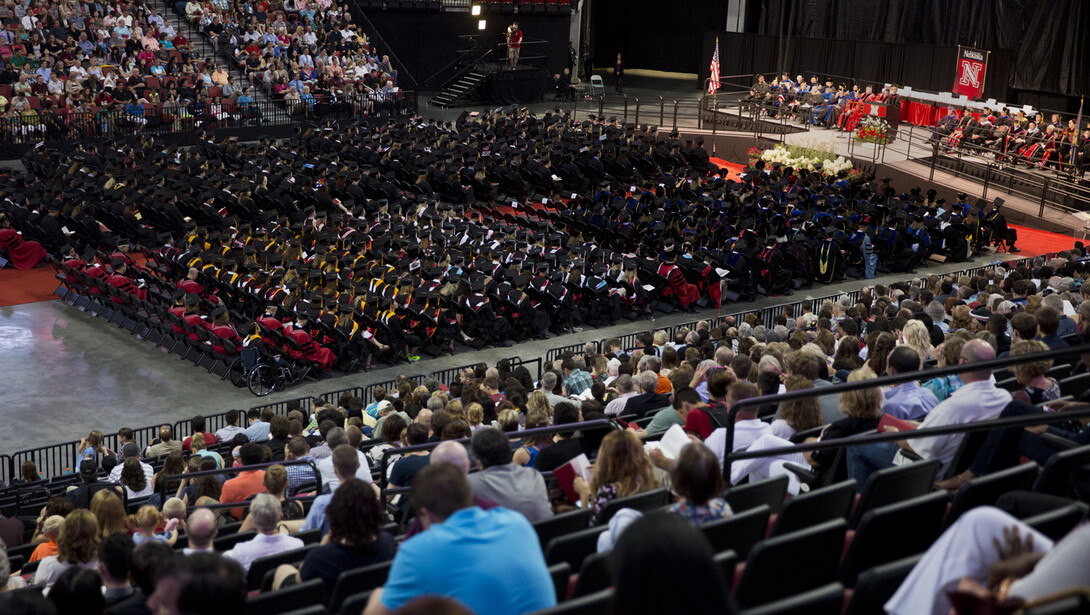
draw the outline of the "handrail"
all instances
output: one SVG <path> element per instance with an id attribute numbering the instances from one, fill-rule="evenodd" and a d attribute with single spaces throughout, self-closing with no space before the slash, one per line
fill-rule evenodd
<path id="1" fill-rule="evenodd" d="M 179 480 L 187 480 L 204 476 L 212 476 L 227 473 L 238 473 L 262 470 L 275 465 L 287 466 L 292 465 L 309 465 L 313 471 L 318 493 L 322 492 L 322 480 L 320 471 L 317 467 L 317 463 L 313 458 L 262 463 L 242 466 L 226 466 L 226 459 L 224 468 L 169 475 L 160 479 L 160 484 L 165 485 L 168 481 Z M 239 502 L 220 502 L 218 507 L 227 508 L 233 508 L 248 505 L 249 501 Z M 192 510 L 195 506 L 190 506 L 188 510 Z"/>
<path id="2" fill-rule="evenodd" d="M 974 363 L 942 367 L 893 375 L 884 375 L 877 378 L 854 382 L 840 383 L 827 387 L 806 389 L 779 394 L 759 396 L 745 399 L 734 403 L 728 413 L 723 461 L 723 475 L 729 477 L 732 461 L 736 455 L 733 451 L 736 417 L 742 410 L 759 407 L 771 403 L 778 404 L 783 402 L 865 389 L 878 388 L 887 385 L 896 385 L 925 378 L 929 379 L 969 372 L 978 372 L 1008 367 L 1012 365 L 1047 359 L 1065 358 L 1071 356 L 1090 352 L 1090 344 L 1017 356 L 1011 356 Z"/>
<path id="3" fill-rule="evenodd" d="M 557 425 L 518 431 L 517 435 L 521 437 L 550 434 L 556 434 L 604 428 L 621 429 L 616 419 L 598 419 L 590 421 Z M 388 459 L 392 456 L 399 456 L 409 453 L 433 449 L 443 443 L 441 441 L 398 447 L 394 447 L 383 450 L 380 462 L 380 484 L 384 493 L 388 484 L 387 477 Z M 467 446 L 471 443 L 472 438 L 463 438 L 455 441 Z M 573 399 L 572 404 L 577 403 Z"/>
<path id="4" fill-rule="evenodd" d="M 471 70 L 493 53 L 494 49 L 490 48 L 458 70 L 441 85 L 438 89 L 442 90 L 453 81 L 459 78 Z M 459 55 L 452 61 L 424 80 L 424 84 L 430 84 L 433 79 L 450 68 L 463 61 L 459 51 Z M 467 52 L 473 50 L 465 50 Z"/>

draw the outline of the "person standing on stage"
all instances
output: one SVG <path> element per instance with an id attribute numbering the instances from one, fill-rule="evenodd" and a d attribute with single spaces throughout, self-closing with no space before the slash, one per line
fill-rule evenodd
<path id="1" fill-rule="evenodd" d="M 615 79 L 615 93 L 623 93 L 624 62 L 621 53 L 618 52 L 613 72 Z"/>
<path id="2" fill-rule="evenodd" d="M 508 57 L 510 64 L 510 69 L 514 70 L 518 62 L 519 54 L 523 37 L 517 21 L 514 21 L 508 28 L 506 33 L 508 52 Z"/>

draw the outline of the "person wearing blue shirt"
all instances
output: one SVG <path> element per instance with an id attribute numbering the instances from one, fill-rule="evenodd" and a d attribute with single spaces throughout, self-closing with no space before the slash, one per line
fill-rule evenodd
<path id="1" fill-rule="evenodd" d="M 473 493 L 463 470 L 450 463 L 440 462 L 426 466 L 416 475 L 411 496 L 411 502 L 425 531 L 402 543 L 394 560 L 385 586 L 373 592 L 364 613 L 368 615 L 384 615 L 392 613 L 414 599 L 424 595 L 435 595 L 455 599 L 476 615 L 516 615 L 554 606 L 557 600 L 535 530 L 522 514 L 503 508 L 484 510 L 474 504 Z"/>
<path id="2" fill-rule="evenodd" d="M 249 87 L 244 87 L 241 95 L 237 99 L 238 108 L 242 110 L 244 117 L 253 118 L 259 121 L 263 121 L 263 113 L 259 106 L 255 104 L 254 98 L 251 95 L 251 91 Z"/>
<path id="3" fill-rule="evenodd" d="M 271 432 L 269 422 L 272 417 L 273 413 L 272 409 L 268 408 L 262 410 L 258 417 L 249 417 L 254 420 L 244 432 L 250 442 L 256 442 L 260 443 L 268 440 Z"/>
<path id="4" fill-rule="evenodd" d="M 341 444 L 334 449 L 332 457 L 334 473 L 337 477 L 341 486 L 348 480 L 356 480 L 356 473 L 360 466 L 359 457 L 355 448 L 347 444 Z M 315 529 L 320 529 L 323 536 L 328 533 L 330 528 L 326 514 L 326 510 L 333 498 L 333 492 L 316 497 L 313 502 L 300 531 Z"/>
<path id="5" fill-rule="evenodd" d="M 896 386 L 885 392 L 881 407 L 882 413 L 904 420 L 922 420 L 939 402 L 933 391 L 922 387 L 914 380 Z M 921 361 L 918 353 L 910 347 L 902 345 L 891 351 L 887 361 L 887 376 L 917 371 L 920 369 Z"/>

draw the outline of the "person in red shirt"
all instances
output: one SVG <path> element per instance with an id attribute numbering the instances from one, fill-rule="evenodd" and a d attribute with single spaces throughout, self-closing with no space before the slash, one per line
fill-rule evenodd
<path id="1" fill-rule="evenodd" d="M 244 502 L 251 496 L 255 494 L 265 492 L 264 479 L 265 471 L 261 469 L 255 470 L 242 471 L 234 478 L 227 480 L 222 487 L 220 501 L 222 503 Z M 249 466 L 262 463 L 267 448 L 257 443 L 248 442 L 240 447 L 239 455 L 243 466 Z M 238 508 L 230 509 L 230 514 L 240 522 L 243 518 L 244 508 Z"/>
<path id="2" fill-rule="evenodd" d="M 719 421 L 725 421 L 725 417 L 733 403 L 729 394 L 729 386 L 734 383 L 734 378 L 729 370 L 715 370 L 708 378 L 708 403 L 694 408 L 688 413 L 684 427 L 686 432 L 705 440 L 716 428 L 720 426 Z M 712 415 L 715 415 L 718 420 L 713 420 Z"/>
<path id="3" fill-rule="evenodd" d="M 191 419 L 191 427 L 194 434 L 201 433 L 203 435 L 206 445 L 210 447 L 218 443 L 215 435 L 206 431 L 206 418 L 198 414 Z M 190 451 L 193 435 L 184 438 L 182 445 L 183 451 L 188 452 Z"/>
<path id="4" fill-rule="evenodd" d="M 519 28 L 518 22 L 514 21 L 508 29 L 506 34 L 507 38 L 508 53 L 508 57 L 510 64 L 510 68 L 514 70 L 518 62 L 523 34 Z"/>

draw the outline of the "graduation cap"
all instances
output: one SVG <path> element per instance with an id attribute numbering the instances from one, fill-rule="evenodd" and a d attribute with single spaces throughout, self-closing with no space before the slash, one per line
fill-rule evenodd
<path id="1" fill-rule="evenodd" d="M 190 293 L 185 296 L 185 302 L 187 306 L 199 306 L 201 300 L 199 295 Z"/>
<path id="2" fill-rule="evenodd" d="M 176 302 L 183 301 L 186 297 L 186 292 L 181 289 L 176 289 L 172 295 L 172 299 Z"/>
<path id="3" fill-rule="evenodd" d="M 219 316 L 227 313 L 227 309 L 225 305 L 220 305 L 214 309 L 210 314 L 214 317 L 219 317 Z"/>

